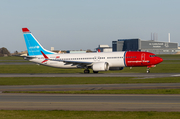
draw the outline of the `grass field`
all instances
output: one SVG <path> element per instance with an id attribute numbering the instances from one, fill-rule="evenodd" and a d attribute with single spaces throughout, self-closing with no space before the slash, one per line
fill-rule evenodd
<path id="1" fill-rule="evenodd" d="M 165 60 L 180 60 L 180 54 L 169 55 L 163 54 L 165 55 L 156 55 L 164 59 Z"/>
<path id="2" fill-rule="evenodd" d="M 1 77 L 0 80 L 0 85 L 57 85 L 80 84 L 123 84 L 140 83 L 180 83 L 180 77 L 172 77 L 156 78 L 138 79 L 137 79 L 133 77 Z"/>
<path id="3" fill-rule="evenodd" d="M 24 60 L 23 57 L 11 56 L 7 57 L 0 57 L 0 61 L 3 60 L 13 60 L 11 61 L 16 60 Z"/>
<path id="4" fill-rule="evenodd" d="M 16 111 L 17 110 L 12 111 L 4 110 L 0 110 L 1 119 L 37 119 L 41 118 L 42 119 L 179 119 L 180 115 L 180 112 L 131 112 L 107 111 L 55 111 Z"/>
<path id="5" fill-rule="evenodd" d="M 8 60 L 0 60 L 0 63 L 16 63 L 14 62 L 21 63 L 26 63 L 30 61 L 22 60 L 12 60 L 14 61 Z"/>
<path id="6" fill-rule="evenodd" d="M 0 65 L 0 73 L 83 73 L 84 71 L 84 69 L 64 69 L 49 67 L 44 66 L 40 65 Z M 180 73 L 180 63 L 178 62 L 172 62 L 172 63 L 168 61 L 168 62 L 160 64 L 155 67 L 150 69 L 151 73 Z M 146 73 L 146 67 L 134 67 L 131 69 L 128 67 L 126 67 L 122 70 L 113 71 L 109 71 L 99 72 L 100 73 Z M 92 70 L 90 70 L 91 72 L 92 74 Z"/>

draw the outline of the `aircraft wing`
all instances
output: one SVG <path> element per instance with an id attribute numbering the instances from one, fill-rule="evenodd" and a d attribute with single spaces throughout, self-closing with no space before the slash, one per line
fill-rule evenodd
<path id="1" fill-rule="evenodd" d="M 49 60 L 54 61 L 64 62 L 66 66 L 67 65 L 69 64 L 76 65 L 77 65 L 81 67 L 91 66 L 93 62 L 89 62 L 77 61 L 64 60 L 54 59 L 49 59 L 41 50 L 41 52 L 43 55 L 45 59 L 42 63 L 43 63 Z"/>
<path id="2" fill-rule="evenodd" d="M 58 59 L 54 60 L 49 59 L 47 60 L 55 61 L 64 62 L 66 66 L 67 65 L 69 64 L 82 66 L 84 67 L 85 66 L 90 66 L 94 63 L 92 62 L 86 62 L 80 61 L 76 61 L 62 60 L 56 60 Z"/>
<path id="3" fill-rule="evenodd" d="M 33 59 L 38 57 L 28 56 L 20 56 L 22 57 L 26 60 L 28 60 Z"/>
<path id="4" fill-rule="evenodd" d="M 87 65 L 85 66 L 90 65 L 94 62 L 89 62 L 77 61 L 62 61 L 67 64 L 80 65 L 84 65 L 82 66 Z"/>

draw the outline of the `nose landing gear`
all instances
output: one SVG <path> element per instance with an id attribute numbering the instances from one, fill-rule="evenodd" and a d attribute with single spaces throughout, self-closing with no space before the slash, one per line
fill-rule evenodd
<path id="1" fill-rule="evenodd" d="M 150 68 L 147 68 L 147 73 L 150 73 Z"/>
<path id="2" fill-rule="evenodd" d="M 85 69 L 84 72 L 85 74 L 89 74 L 90 72 L 90 70 L 89 69 Z M 93 71 L 93 73 L 97 74 L 99 72 L 97 71 Z"/>
<path id="3" fill-rule="evenodd" d="M 147 66 L 147 73 L 150 73 L 150 68 L 155 67 L 157 66 L 155 65 L 151 65 Z"/>

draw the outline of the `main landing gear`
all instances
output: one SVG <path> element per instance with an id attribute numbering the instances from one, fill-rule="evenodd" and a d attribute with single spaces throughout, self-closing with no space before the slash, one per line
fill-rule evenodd
<path id="1" fill-rule="evenodd" d="M 90 70 L 89 69 L 85 69 L 84 72 L 85 74 L 89 74 L 90 72 Z M 98 73 L 98 71 L 93 71 L 93 73 Z"/>
<path id="2" fill-rule="evenodd" d="M 93 71 L 93 73 L 98 73 L 98 71 Z"/>
<path id="3" fill-rule="evenodd" d="M 90 70 L 89 69 L 85 69 L 84 72 L 86 74 L 90 73 Z"/>

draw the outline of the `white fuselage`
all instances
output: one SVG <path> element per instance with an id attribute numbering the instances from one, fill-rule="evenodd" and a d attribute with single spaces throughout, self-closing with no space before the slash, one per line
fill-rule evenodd
<path id="1" fill-rule="evenodd" d="M 90 66 L 94 64 L 94 63 L 101 62 L 107 62 L 109 65 L 109 67 L 125 67 L 125 60 L 124 56 L 125 52 L 110 52 L 106 53 L 101 52 L 97 53 L 92 53 L 68 54 L 51 54 L 46 56 L 50 59 L 52 59 L 47 61 L 43 63 L 42 62 L 46 59 L 42 56 L 44 55 L 37 55 L 36 58 L 35 58 L 28 60 L 36 63 L 41 64 L 48 66 L 60 68 L 77 68 L 78 66 L 79 65 L 75 65 L 64 63 L 63 61 L 67 61 L 84 62 L 92 62 L 92 64 Z M 63 60 L 62 61 L 58 61 L 61 60 Z"/>

